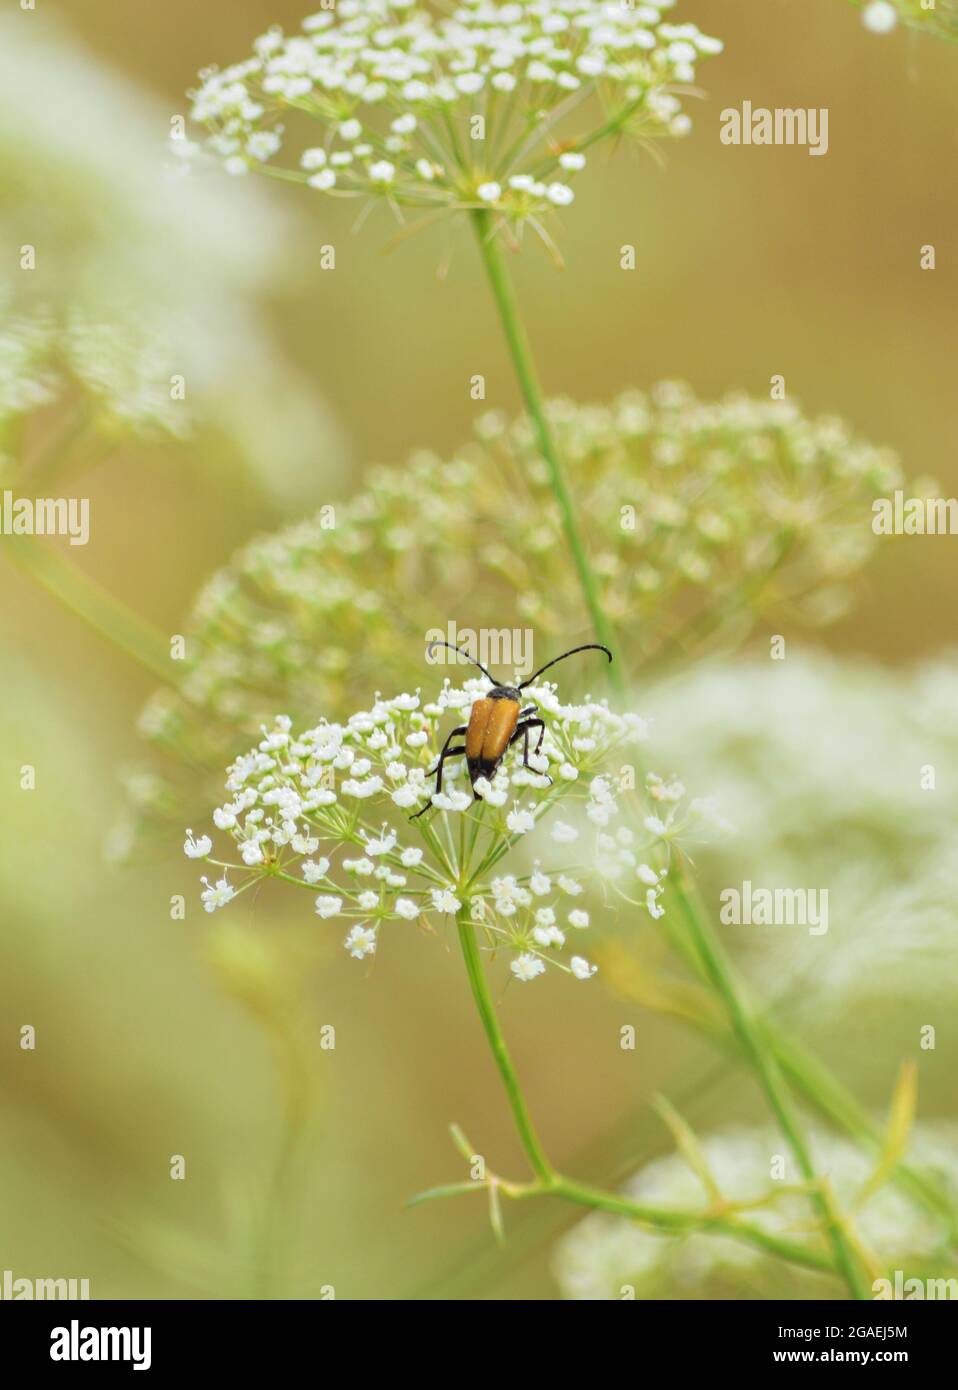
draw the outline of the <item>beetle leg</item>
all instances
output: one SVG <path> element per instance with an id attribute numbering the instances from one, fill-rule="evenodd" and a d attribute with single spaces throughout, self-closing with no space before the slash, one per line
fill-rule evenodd
<path id="1" fill-rule="evenodd" d="M 529 770 L 538 771 L 529 764 L 529 732 L 535 728 L 539 728 L 539 737 L 534 751 L 537 756 L 544 740 L 545 722 L 540 718 L 529 718 L 518 724 L 509 744 L 516 742 L 522 736 L 524 740 L 523 759 L 523 766 Z M 547 776 L 551 785 L 553 779 L 546 774 L 538 774 Z"/>
<path id="2" fill-rule="evenodd" d="M 436 778 L 436 786 L 435 790 L 437 794 L 441 791 L 442 781 L 442 772 L 444 763 L 447 758 L 462 755 L 466 750 L 464 745 L 457 749 L 449 747 L 453 738 L 467 732 L 467 726 L 460 726 L 450 731 L 439 757 L 437 768 L 427 775 L 432 776 L 434 771 Z M 432 806 L 431 798 L 425 806 L 409 819 L 416 819 Z"/>

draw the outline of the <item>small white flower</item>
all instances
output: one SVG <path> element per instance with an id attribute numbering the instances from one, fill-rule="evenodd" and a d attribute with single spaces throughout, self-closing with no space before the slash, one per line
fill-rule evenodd
<path id="1" fill-rule="evenodd" d="M 400 858 L 403 866 L 411 868 L 419 865 L 423 857 L 423 852 L 421 848 L 415 847 L 405 848 L 401 853 Z"/>
<path id="2" fill-rule="evenodd" d="M 326 919 L 337 915 L 342 911 L 343 901 L 340 897 L 329 895 L 320 895 L 315 901 L 315 911 L 320 917 Z"/>
<path id="3" fill-rule="evenodd" d="M 470 794 L 462 791 L 454 790 L 450 792 L 435 793 L 432 798 L 432 805 L 446 812 L 465 812 L 473 805 L 473 799 Z"/>
<path id="4" fill-rule="evenodd" d="M 502 195 L 502 189 L 500 183 L 493 181 L 489 181 L 479 185 L 476 191 L 479 200 L 489 203 L 494 203 L 499 201 Z"/>
<path id="5" fill-rule="evenodd" d="M 372 911 L 379 905 L 379 896 L 374 890 L 367 890 L 360 894 L 358 898 L 358 904 L 361 910 L 365 912 Z"/>
<path id="6" fill-rule="evenodd" d="M 339 127 L 339 133 L 342 139 L 350 143 L 357 141 L 360 137 L 362 133 L 362 126 L 360 121 L 356 119 L 350 119 L 341 123 Z"/>
<path id="7" fill-rule="evenodd" d="M 384 825 L 381 835 L 374 838 L 369 836 L 364 832 L 360 832 L 365 842 L 366 851 L 369 856 L 376 857 L 391 853 L 397 842 L 397 835 L 395 831 L 388 831 Z"/>
<path id="8" fill-rule="evenodd" d="M 203 877 L 200 881 L 206 886 L 201 895 L 205 911 L 211 913 L 217 909 L 226 905 L 235 895 L 235 891 L 224 876 L 216 882 L 215 886 L 211 886 L 207 878 Z"/>
<path id="9" fill-rule="evenodd" d="M 573 956 L 570 961 L 570 968 L 574 976 L 578 979 L 583 980 L 588 979 L 597 973 L 598 967 L 590 963 L 580 956 Z"/>
<path id="10" fill-rule="evenodd" d="M 310 884 L 314 884 L 324 878 L 329 872 L 330 862 L 327 858 L 323 858 L 316 862 L 308 861 L 302 863 L 301 868 L 305 881 Z"/>
<path id="11" fill-rule="evenodd" d="M 506 821 L 507 827 L 512 834 L 519 835 L 531 832 L 535 827 L 535 816 L 531 811 L 517 809 L 507 814 Z"/>
<path id="12" fill-rule="evenodd" d="M 553 182 L 548 186 L 546 195 L 549 201 L 556 206 L 566 206 L 570 204 L 574 201 L 575 195 L 573 191 L 568 185 L 557 182 Z"/>
<path id="13" fill-rule="evenodd" d="M 658 919 L 665 915 L 665 908 L 658 901 L 657 891 L 651 888 L 647 891 L 646 898 L 646 903 L 648 912 L 653 919 Z"/>
<path id="14" fill-rule="evenodd" d="M 526 982 L 530 981 L 545 971 L 545 965 L 542 960 L 530 953 L 522 953 L 510 963 L 510 969 L 517 979 Z"/>
<path id="15" fill-rule="evenodd" d="M 898 20 L 898 13 L 894 4 L 889 0 L 870 0 L 863 10 L 862 17 L 862 22 L 865 28 L 876 34 L 885 34 L 890 32 L 896 27 Z"/>
<path id="16" fill-rule="evenodd" d="M 374 872 L 375 866 L 371 860 L 365 857 L 358 859 L 343 859 L 343 868 L 347 872 L 361 876 L 371 876 Z"/>
<path id="17" fill-rule="evenodd" d="M 319 840 L 315 837 L 297 833 L 293 834 L 289 842 L 294 852 L 299 855 L 309 855 L 315 852 L 319 845 Z"/>
<path id="18" fill-rule="evenodd" d="M 313 171 L 317 170 L 325 166 L 327 162 L 327 154 L 324 148 L 318 147 L 313 147 L 304 151 L 299 162 L 304 170 Z"/>
<path id="19" fill-rule="evenodd" d="M 666 825 L 659 817 L 653 816 L 647 816 L 643 822 L 644 826 L 649 832 L 657 837 L 665 836 L 666 832 Z"/>
<path id="20" fill-rule="evenodd" d="M 368 171 L 371 182 L 384 185 L 391 183 L 394 178 L 396 170 L 394 165 L 388 161 L 384 160 L 380 160 L 371 164 Z"/>
<path id="21" fill-rule="evenodd" d="M 570 171 L 579 171 L 586 166 L 586 156 L 581 153 L 573 151 L 567 151 L 560 155 L 558 162 L 563 169 Z"/>
<path id="22" fill-rule="evenodd" d="M 194 858 L 205 858 L 212 850 L 212 840 L 207 836 L 201 836 L 198 840 L 194 839 L 192 830 L 188 829 L 186 833 L 187 837 L 183 848 L 187 857 Z"/>
<path id="23" fill-rule="evenodd" d="M 220 830 L 226 830 L 234 827 L 237 823 L 237 817 L 235 811 L 228 807 L 214 809 L 213 814 L 214 823 Z"/>
<path id="24" fill-rule="evenodd" d="M 400 917 L 411 921 L 420 915 L 420 909 L 416 902 L 407 898 L 397 898 L 394 905 L 395 911 Z"/>
<path id="25" fill-rule="evenodd" d="M 391 793 L 391 799 L 394 804 L 401 809 L 410 809 L 421 801 L 422 791 L 417 785 L 410 782 L 399 787 Z"/>
<path id="26" fill-rule="evenodd" d="M 643 884 L 654 888 L 658 883 L 659 879 L 657 872 L 648 865 L 644 863 L 638 866 L 636 872 L 637 876 Z"/>
<path id="27" fill-rule="evenodd" d="M 431 894 L 433 908 L 438 912 L 445 913 L 455 913 L 460 909 L 462 904 L 450 889 L 432 889 Z"/>
<path id="28" fill-rule="evenodd" d="M 239 850 L 244 863 L 249 867 L 253 867 L 263 862 L 264 856 L 258 840 L 254 839 L 249 839 L 239 843 Z"/>
<path id="29" fill-rule="evenodd" d="M 354 778 L 346 779 L 342 785 L 342 793 L 361 799 L 368 799 L 383 789 L 384 784 L 380 776 L 373 776 L 361 781 Z"/>
<path id="30" fill-rule="evenodd" d="M 533 929 L 533 937 L 540 946 L 545 947 L 555 946 L 560 947 L 565 944 L 565 935 L 558 926 L 538 926 Z"/>
<path id="31" fill-rule="evenodd" d="M 561 821 L 557 821 L 553 826 L 550 833 L 550 837 L 556 844 L 571 844 L 577 840 L 579 833 L 577 829 Z"/>
<path id="32" fill-rule="evenodd" d="M 564 875 L 559 877 L 557 881 L 559 889 L 564 893 L 570 896 L 576 896 L 583 891 L 582 885 L 578 883 L 575 879 Z"/>
<path id="33" fill-rule="evenodd" d="M 405 113 L 392 121 L 390 129 L 397 134 L 403 135 L 410 134 L 416 130 L 418 123 L 416 117 L 411 113 Z"/>
<path id="34" fill-rule="evenodd" d="M 578 929 L 584 929 L 588 927 L 590 920 L 588 912 L 580 909 L 575 909 L 569 913 L 567 920 L 572 927 Z"/>
<path id="35" fill-rule="evenodd" d="M 326 168 L 310 176 L 307 182 L 310 187 L 321 191 L 325 191 L 335 186 L 336 182 L 336 174 L 332 169 Z"/>
<path id="36" fill-rule="evenodd" d="M 529 885 L 531 892 L 537 896 L 542 896 L 551 891 L 551 881 L 548 875 L 543 873 L 537 869 L 530 878 Z"/>
<path id="37" fill-rule="evenodd" d="M 481 73 L 474 72 L 462 74 L 455 78 L 455 85 L 459 91 L 465 94 L 470 95 L 477 93 L 482 89 L 485 80 Z"/>
<path id="38" fill-rule="evenodd" d="M 344 942 L 345 947 L 351 956 L 357 959 L 361 959 L 368 955 L 374 954 L 376 949 L 376 928 L 356 925 L 349 932 Z"/>

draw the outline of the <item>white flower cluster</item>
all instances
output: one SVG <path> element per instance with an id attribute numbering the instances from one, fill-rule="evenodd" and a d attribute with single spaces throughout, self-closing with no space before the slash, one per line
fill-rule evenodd
<path id="1" fill-rule="evenodd" d="M 29 414 L 68 395 L 76 387 L 86 396 L 100 423 L 108 424 L 117 432 L 185 434 L 192 420 L 185 404 L 170 397 L 173 351 L 153 316 L 149 324 L 131 315 L 126 322 L 99 323 L 74 309 L 61 320 L 45 310 L 13 310 L 10 295 L 0 285 L 0 306 L 5 319 L 0 335 L 0 422 Z"/>
<path id="2" fill-rule="evenodd" d="M 321 142 L 297 147 L 298 168 L 279 172 L 323 192 L 376 194 L 404 204 L 492 208 L 514 223 L 573 201 L 572 178 L 585 166 L 585 149 L 606 135 L 678 136 L 690 128 L 674 86 L 693 82 L 698 58 L 721 51 L 721 42 L 701 34 L 694 24 L 671 24 L 662 19 L 674 0 L 607 0 L 462 1 L 441 18 L 415 0 L 342 0 L 304 20 L 301 34 L 289 38 L 275 27 L 255 40 L 253 56 L 223 70 L 207 70 L 193 98 L 192 118 L 211 129 L 210 146 L 233 175 L 264 167 L 288 142 L 285 120 L 295 112 L 317 120 L 324 128 Z M 602 102 L 585 130 L 560 138 L 559 126 L 594 92 Z"/>
<path id="3" fill-rule="evenodd" d="M 618 892 L 630 901 L 634 890 L 653 916 L 659 916 L 670 848 L 658 830 L 640 837 L 627 826 L 610 828 L 623 809 L 610 756 L 623 745 L 646 737 L 645 723 L 635 715 L 616 715 L 603 701 L 564 706 L 548 682 L 531 687 L 523 696 L 536 703 L 547 724 L 539 756 L 530 750 L 528 768 L 520 740 L 490 780 L 478 778 L 473 796 L 462 761 L 445 763 L 442 790 L 435 792 L 434 769 L 447 715 L 466 723 L 473 701 L 487 693 L 487 681 L 478 678 L 456 688 L 446 682 L 435 701 L 423 704 L 418 694 L 381 699 L 343 724 L 325 723 L 296 734 L 288 717 L 279 717 L 254 749 L 237 759 L 228 771 L 229 800 L 213 811 L 213 823 L 231 842 L 232 859 L 212 859 L 213 838 L 188 831 L 184 853 L 217 866 L 215 880 L 204 877 L 203 904 L 211 913 L 260 880 L 270 876 L 310 891 L 318 917 L 348 923 L 344 946 L 357 960 L 375 953 L 384 922 L 413 922 L 468 911 L 490 951 L 507 948 L 516 980 L 531 982 L 553 962 L 579 979 L 591 978 L 597 968 L 576 952 L 566 964 L 558 954 L 591 924 L 582 900 L 592 862 L 578 869 L 567 862 L 568 847 L 594 826 L 600 858 L 615 846 L 619 878 L 628 868 L 632 884 Z M 528 873 L 507 872 L 499 862 L 528 836 L 534 856 L 548 849 L 560 866 L 547 868 L 536 856 Z M 539 825 L 561 802 L 566 819 L 553 818 L 548 837 Z M 637 822 L 649 807 L 642 802 Z"/>

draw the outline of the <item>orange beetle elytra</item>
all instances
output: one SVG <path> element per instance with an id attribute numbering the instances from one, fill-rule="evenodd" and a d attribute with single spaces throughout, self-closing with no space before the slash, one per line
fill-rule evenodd
<path id="1" fill-rule="evenodd" d="M 545 733 L 545 723 L 539 716 L 535 702 L 521 710 L 520 692 L 532 683 L 547 669 L 570 656 L 586 650 L 600 650 L 612 661 L 612 653 L 601 644 L 587 644 L 571 649 L 547 663 L 518 686 L 499 685 L 484 666 L 459 648 L 446 641 L 434 641 L 428 644 L 427 655 L 438 645 L 445 646 L 463 656 L 480 670 L 493 684 L 493 689 L 473 703 L 468 724 L 457 727 L 450 732 L 439 756 L 438 766 L 427 775 L 436 775 L 435 795 L 441 792 L 443 765 L 448 758 L 465 755 L 472 788 L 480 777 L 492 780 L 509 746 L 520 738 L 524 738 L 523 765 L 529 767 L 529 734 L 538 728 L 539 735 L 534 752 L 538 754 Z M 456 748 L 451 746 L 453 739 L 465 734 L 465 742 Z M 432 807 L 431 801 L 410 819 L 416 819 Z"/>

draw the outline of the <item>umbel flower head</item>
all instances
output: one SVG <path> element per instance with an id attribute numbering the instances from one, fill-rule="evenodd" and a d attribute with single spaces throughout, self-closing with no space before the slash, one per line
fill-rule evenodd
<path id="1" fill-rule="evenodd" d="M 423 703 L 418 694 L 382 699 L 345 721 L 294 732 L 290 718 L 278 717 L 256 746 L 230 766 L 226 787 L 229 797 L 212 812 L 213 825 L 228 840 L 229 858 L 213 857 L 213 837 L 188 831 L 184 851 L 190 858 L 209 860 L 215 871 L 203 877 L 203 906 L 212 913 L 267 877 L 307 891 L 318 918 L 340 932 L 344 948 L 357 960 L 376 954 L 387 929 L 409 930 L 413 923 L 436 926 L 463 910 L 482 928 L 489 951 L 506 950 L 514 979 L 528 984 L 553 964 L 584 981 L 596 973 L 582 947 L 590 921 L 585 890 L 598 871 L 622 898 L 658 916 L 677 820 L 647 816 L 641 836 L 620 821 L 619 768 L 614 755 L 645 735 L 643 720 L 612 712 L 604 702 L 562 705 L 549 682 L 539 682 L 525 692 L 543 713 L 547 725 L 539 754 L 515 746 L 490 781 L 480 777 L 472 790 L 460 764 L 446 762 L 441 791 L 430 776 L 448 727 L 466 720 L 473 701 L 487 692 L 487 681 L 475 678 L 458 687 L 445 682 L 434 701 Z M 531 867 L 507 862 L 519 842 L 532 854 Z"/>
<path id="2" fill-rule="evenodd" d="M 189 660 L 178 688 L 159 691 L 142 715 L 141 730 L 163 750 L 163 768 L 129 784 L 144 821 L 183 816 L 176 775 L 188 770 L 192 795 L 197 765 L 215 772 L 282 707 L 300 724 L 323 708 L 347 708 L 370 688 L 400 688 L 422 677 L 424 635 L 454 618 L 461 629 L 533 628 L 544 649 L 587 632 L 557 508 L 528 422 L 490 415 L 480 422 L 477 440 L 447 460 L 423 450 L 402 466 L 369 471 L 360 492 L 335 508 L 335 526 L 325 514 L 254 541 L 205 585 L 187 627 Z M 736 648 L 766 612 L 789 625 L 826 622 L 847 610 L 853 596 L 850 580 L 872 551 L 871 498 L 895 485 L 900 472 L 895 454 L 860 440 L 837 418 L 808 419 L 795 404 L 734 395 L 718 402 L 700 402 L 686 385 L 665 382 L 649 392 L 629 390 L 607 406 L 556 400 L 547 409 L 602 591 L 603 606 L 629 636 L 617 658 L 645 680 L 718 647 Z"/>
<path id="3" fill-rule="evenodd" d="M 674 0 L 610 1 L 582 0 L 464 0 L 442 16 L 416 0 L 343 0 L 304 19 L 301 34 L 289 37 L 276 27 L 256 39 L 252 56 L 225 69 L 205 71 L 193 99 L 192 118 L 211 129 L 209 145 L 232 175 L 263 168 L 325 193 L 366 196 L 421 208 L 493 209 L 505 223 L 517 225 L 574 201 L 573 180 L 585 165 L 587 151 L 606 136 L 629 135 L 642 139 L 683 135 L 690 125 L 676 90 L 694 81 L 698 58 L 721 51 L 721 42 L 701 34 L 693 23 L 671 24 L 663 18 Z"/>

